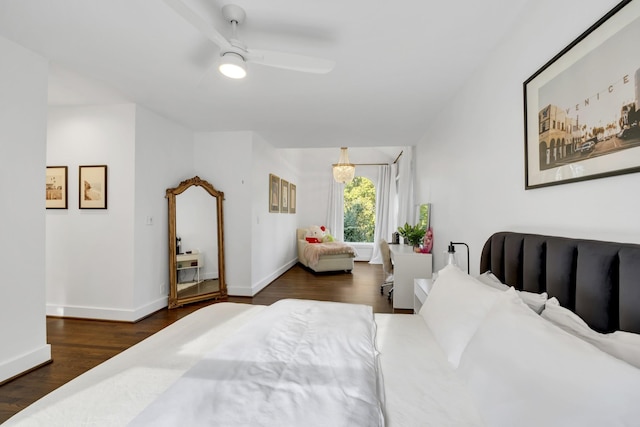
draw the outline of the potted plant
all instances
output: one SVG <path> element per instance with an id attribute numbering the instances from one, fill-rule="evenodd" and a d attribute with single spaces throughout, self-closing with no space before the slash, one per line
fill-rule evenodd
<path id="1" fill-rule="evenodd" d="M 398 227 L 398 231 L 401 236 L 406 239 L 407 243 L 413 246 L 414 248 L 419 247 L 423 240 L 426 230 L 421 226 L 417 224 L 412 226 L 407 223 L 402 227 Z"/>

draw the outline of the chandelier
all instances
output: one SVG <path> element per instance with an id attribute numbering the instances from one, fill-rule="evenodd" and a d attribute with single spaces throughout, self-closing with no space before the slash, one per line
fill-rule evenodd
<path id="1" fill-rule="evenodd" d="M 342 183 L 348 183 L 354 178 L 355 172 L 355 165 L 349 162 L 347 147 L 341 147 L 341 151 L 340 156 L 338 163 L 333 164 L 333 176 L 336 181 Z"/>

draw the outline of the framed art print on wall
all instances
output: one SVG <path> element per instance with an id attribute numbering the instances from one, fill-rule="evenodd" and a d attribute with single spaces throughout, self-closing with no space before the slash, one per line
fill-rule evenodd
<path id="1" fill-rule="evenodd" d="M 269 174 L 269 212 L 277 213 L 280 212 L 280 179 L 277 175 Z"/>
<path id="2" fill-rule="evenodd" d="M 107 209 L 107 165 L 89 165 L 87 166 L 79 166 L 79 209 Z"/>
<path id="3" fill-rule="evenodd" d="M 297 196 L 296 191 L 296 185 L 295 185 L 291 183 L 289 185 L 289 213 L 295 214 L 296 212 L 296 203 Z"/>
<path id="4" fill-rule="evenodd" d="M 67 209 L 67 202 L 68 198 L 67 193 L 67 166 L 47 166 L 46 171 L 46 209 Z"/>
<path id="5" fill-rule="evenodd" d="M 288 213 L 289 209 L 289 182 L 285 180 L 281 179 L 281 201 L 280 206 L 282 214 L 283 213 Z"/>
<path id="6" fill-rule="evenodd" d="M 524 82 L 525 142 L 525 188 L 530 189 L 640 171 L 640 57 L 637 53 L 637 42 L 640 38 L 640 1 L 624 0 Z"/>

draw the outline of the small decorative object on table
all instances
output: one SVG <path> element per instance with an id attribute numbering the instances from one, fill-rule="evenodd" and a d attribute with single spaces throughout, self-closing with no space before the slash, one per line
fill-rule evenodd
<path id="1" fill-rule="evenodd" d="M 422 253 L 431 253 L 431 252 L 433 245 L 433 233 L 432 228 L 428 228 L 424 236 L 423 244 L 420 251 Z"/>

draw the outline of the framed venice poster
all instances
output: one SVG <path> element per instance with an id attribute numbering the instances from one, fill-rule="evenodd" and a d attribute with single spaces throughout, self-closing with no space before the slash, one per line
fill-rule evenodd
<path id="1" fill-rule="evenodd" d="M 90 165 L 88 166 L 79 166 L 79 209 L 107 209 L 107 165 Z"/>
<path id="2" fill-rule="evenodd" d="M 640 57 L 637 53 L 637 45 L 640 38 L 640 1 L 624 0 L 524 82 L 525 144 L 525 189 L 531 189 L 640 171 Z"/>
<path id="3" fill-rule="evenodd" d="M 67 192 L 67 166 L 47 166 L 46 171 L 46 209 L 67 209 L 67 203 L 68 199 Z"/>

